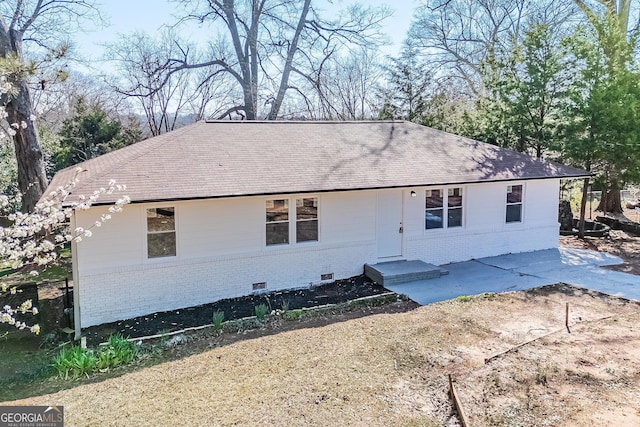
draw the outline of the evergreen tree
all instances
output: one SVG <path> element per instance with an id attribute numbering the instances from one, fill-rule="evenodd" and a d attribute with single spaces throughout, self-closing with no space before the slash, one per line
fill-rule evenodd
<path id="1" fill-rule="evenodd" d="M 562 152 L 566 158 L 596 173 L 596 185 L 602 189 L 603 196 L 597 210 L 608 212 L 621 213 L 620 190 L 627 183 L 640 181 L 640 85 L 640 74 L 633 57 L 636 43 L 636 35 L 627 40 L 626 30 L 621 27 L 617 15 L 607 12 L 596 20 L 591 19 L 592 27 L 578 32 L 571 40 L 576 66 L 579 70 L 572 93 L 572 104 L 566 115 L 571 118 L 565 129 L 565 136 Z"/>
<path id="2" fill-rule="evenodd" d="M 501 60 L 491 56 L 483 67 L 486 95 L 478 101 L 478 115 L 473 117 L 472 132 L 476 138 L 522 152 L 527 152 L 540 158 L 552 148 L 567 99 L 569 87 L 571 81 L 565 58 L 566 53 L 558 41 L 554 39 L 553 29 L 546 23 L 538 23 L 526 31 L 521 46 L 515 47 L 510 55 L 500 55 Z"/>
<path id="3" fill-rule="evenodd" d="M 138 121 L 130 117 L 126 126 L 116 119 L 110 119 L 100 105 L 88 105 L 85 99 L 80 96 L 74 105 L 75 115 L 69 119 L 64 120 L 61 132 L 60 149 L 54 156 L 54 162 L 57 170 L 70 166 L 131 144 L 140 140 L 142 136 Z"/>

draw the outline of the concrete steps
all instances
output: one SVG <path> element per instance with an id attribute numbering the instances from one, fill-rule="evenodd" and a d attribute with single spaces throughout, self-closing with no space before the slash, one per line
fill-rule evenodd
<path id="1" fill-rule="evenodd" d="M 393 261 L 374 264 L 365 264 L 364 269 L 364 274 L 370 279 L 383 286 L 390 285 L 395 285 L 405 283 L 438 278 L 449 273 L 446 269 L 418 260 L 402 260 L 400 261 Z"/>

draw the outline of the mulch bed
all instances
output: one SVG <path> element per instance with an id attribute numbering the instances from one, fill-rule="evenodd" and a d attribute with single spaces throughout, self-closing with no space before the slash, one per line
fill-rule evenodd
<path id="1" fill-rule="evenodd" d="M 363 276 L 356 276 L 351 278 L 337 281 L 332 283 L 303 289 L 276 292 L 259 295 L 253 295 L 230 299 L 220 300 L 213 303 L 170 311 L 156 313 L 116 322 L 89 327 L 83 331 L 83 335 L 87 337 L 88 344 L 93 345 L 106 341 L 110 334 L 120 333 L 125 337 L 138 338 L 163 333 L 167 333 L 193 327 L 211 324 L 214 311 L 223 311 L 225 321 L 255 316 L 255 307 L 261 304 L 265 304 L 269 310 L 281 310 L 287 303 L 289 310 L 314 307 L 330 304 L 337 304 L 363 297 L 382 294 L 390 291 Z"/>

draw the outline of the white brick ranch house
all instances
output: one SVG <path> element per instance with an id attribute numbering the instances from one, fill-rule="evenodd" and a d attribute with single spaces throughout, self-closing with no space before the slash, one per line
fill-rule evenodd
<path id="1" fill-rule="evenodd" d="M 76 335 L 83 327 L 250 294 L 257 286 L 272 290 L 299 287 L 362 274 L 364 264 L 397 259 L 419 260 L 441 264 L 501 254 L 557 248 L 559 229 L 557 210 L 560 179 L 586 176 L 584 171 L 534 159 L 529 156 L 407 122 L 375 121 L 349 122 L 221 121 L 197 123 L 84 162 L 74 194 L 90 194 L 112 178 L 125 185 L 133 204 L 72 248 Z M 104 205 L 76 212 L 71 226 L 89 227 L 105 210 L 110 198 L 103 198 Z M 73 175 L 74 167 L 59 172 L 52 181 L 51 188 L 66 184 Z"/>

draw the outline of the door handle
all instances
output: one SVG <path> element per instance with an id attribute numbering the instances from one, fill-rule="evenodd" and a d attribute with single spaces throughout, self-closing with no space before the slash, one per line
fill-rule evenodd
<path id="1" fill-rule="evenodd" d="M 398 231 L 401 235 L 403 232 L 403 227 L 402 224 L 399 228 L 399 231 Z"/>

